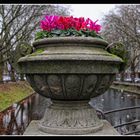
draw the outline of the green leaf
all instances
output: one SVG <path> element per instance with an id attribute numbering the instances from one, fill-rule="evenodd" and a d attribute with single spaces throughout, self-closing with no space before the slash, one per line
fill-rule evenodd
<path id="1" fill-rule="evenodd" d="M 37 32 L 35 36 L 35 40 L 42 39 L 48 37 L 49 33 L 48 31 L 39 31 L 41 32 Z"/>
<path id="2" fill-rule="evenodd" d="M 90 35 L 90 31 L 88 30 L 81 30 L 81 31 L 85 37 L 91 36 Z"/>
<path id="3" fill-rule="evenodd" d="M 89 34 L 90 36 L 95 37 L 97 36 L 97 33 L 94 31 L 90 31 Z"/>
<path id="4" fill-rule="evenodd" d="M 54 30 L 50 32 L 53 34 L 60 35 L 62 32 L 62 30 Z"/>
<path id="5" fill-rule="evenodd" d="M 72 28 L 71 28 L 67 30 L 52 30 L 51 32 L 45 31 L 41 31 L 36 33 L 35 38 L 35 40 L 40 39 L 46 38 L 57 37 L 73 36 L 82 36 L 86 37 L 90 36 L 93 37 L 97 37 L 103 39 L 102 37 L 98 35 L 95 31 L 91 31 L 88 29 L 84 30 L 80 30 L 78 31 Z"/>
<path id="6" fill-rule="evenodd" d="M 71 36 L 71 32 L 69 30 L 64 32 L 66 36 Z"/>

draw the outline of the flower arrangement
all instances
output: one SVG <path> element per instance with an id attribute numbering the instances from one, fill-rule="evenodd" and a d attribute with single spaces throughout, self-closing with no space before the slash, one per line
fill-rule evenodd
<path id="1" fill-rule="evenodd" d="M 80 36 L 89 37 L 89 36 L 93 37 L 97 37 L 102 38 L 99 34 L 100 29 L 101 31 L 101 26 L 98 24 L 97 23 L 98 20 L 97 19 L 94 23 L 91 19 L 87 18 L 86 20 L 84 17 L 79 17 L 79 18 L 71 16 L 62 16 L 50 15 L 46 15 L 43 20 L 40 21 L 40 25 L 41 31 L 37 32 L 35 38 L 35 40 L 40 39 L 54 37 L 59 37 L 76 36 Z"/>

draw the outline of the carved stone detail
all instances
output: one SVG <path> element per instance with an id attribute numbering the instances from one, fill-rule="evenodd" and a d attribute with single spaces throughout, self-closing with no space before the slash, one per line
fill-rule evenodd
<path id="1" fill-rule="evenodd" d="M 97 131 L 97 130 L 102 129 L 103 125 L 102 121 L 97 117 L 96 112 L 88 103 L 88 101 L 54 101 L 54 103 L 48 108 L 47 109 L 43 119 L 41 121 L 39 125 L 39 129 L 42 131 L 49 133 L 62 134 L 86 134 Z"/>
<path id="2" fill-rule="evenodd" d="M 78 95 L 80 91 L 80 80 L 81 82 L 80 76 L 74 75 L 69 75 L 65 77 L 65 83 L 66 95 L 69 99 L 73 99 L 78 96 Z"/>
<path id="3" fill-rule="evenodd" d="M 92 93 L 90 97 L 92 98 L 100 95 L 104 93 L 105 93 L 105 91 L 109 88 L 112 83 L 114 79 L 115 75 L 102 75 L 98 76 L 98 81 L 96 85 L 97 85 L 95 90 L 94 91 L 93 95 Z"/>
<path id="4" fill-rule="evenodd" d="M 90 94 L 94 94 L 94 91 L 97 84 L 98 77 L 95 75 L 89 75 L 85 77 L 83 86 L 85 86 L 83 88 L 82 95 L 86 96 L 85 97 L 85 98 L 89 97 L 88 98 L 92 95 Z"/>
<path id="5" fill-rule="evenodd" d="M 32 87 L 36 90 L 36 92 L 44 96 L 52 99 L 71 100 L 88 100 L 93 97 L 95 97 L 99 95 L 104 93 L 109 87 L 113 81 L 113 75 L 106 74 L 102 75 L 94 74 L 87 74 L 89 75 L 81 74 L 77 75 L 71 74 L 63 75 L 65 74 L 59 75 L 61 74 L 56 75 L 52 74 L 53 75 L 46 75 L 40 74 L 42 75 L 36 74 L 29 74 L 31 75 L 27 75 L 27 79 L 30 83 Z"/>

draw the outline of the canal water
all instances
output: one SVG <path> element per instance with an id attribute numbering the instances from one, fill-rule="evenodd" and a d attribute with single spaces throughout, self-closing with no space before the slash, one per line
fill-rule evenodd
<path id="1" fill-rule="evenodd" d="M 136 94 L 128 93 L 129 92 L 125 92 L 118 90 L 110 89 L 102 95 L 99 96 L 95 98 L 91 99 L 90 103 L 95 109 L 100 110 L 103 112 L 106 112 L 111 110 L 124 108 L 129 107 L 140 106 L 140 95 Z M 138 109 L 125 110 L 113 113 L 112 113 L 105 115 L 106 119 L 110 122 L 112 126 L 117 126 L 117 125 L 133 121 L 138 120 L 140 120 L 140 108 L 136 108 Z M 116 130 L 121 134 L 123 134 L 138 130 L 140 127 L 140 123 L 136 123 L 138 124 L 126 125 L 122 127 L 120 127 Z"/>

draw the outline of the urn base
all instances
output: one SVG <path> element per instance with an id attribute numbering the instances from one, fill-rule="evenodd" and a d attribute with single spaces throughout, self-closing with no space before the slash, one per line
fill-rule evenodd
<path id="1" fill-rule="evenodd" d="M 102 129 L 103 127 L 103 123 L 98 117 L 94 108 L 89 105 L 87 100 L 85 101 L 59 101 L 53 100 L 51 105 L 47 108 L 45 114 L 43 118 L 38 125 L 40 131 L 51 134 L 62 135 L 79 135 L 93 133 L 98 131 Z"/>
<path id="2" fill-rule="evenodd" d="M 103 124 L 103 128 L 102 129 L 98 131 L 93 133 L 84 134 L 76 135 L 79 136 L 106 136 L 104 135 L 109 136 L 115 136 L 113 135 L 117 136 L 120 135 L 111 125 L 108 121 L 104 120 L 102 120 Z M 41 121 L 37 120 L 35 120 L 31 121 L 31 122 L 25 131 L 23 135 L 27 136 L 26 135 L 30 136 L 29 135 L 33 136 L 37 135 L 35 136 L 61 136 L 61 135 L 46 133 L 42 131 L 41 132 L 38 128 L 38 123 Z M 69 134 L 68 136 L 70 136 Z"/>

